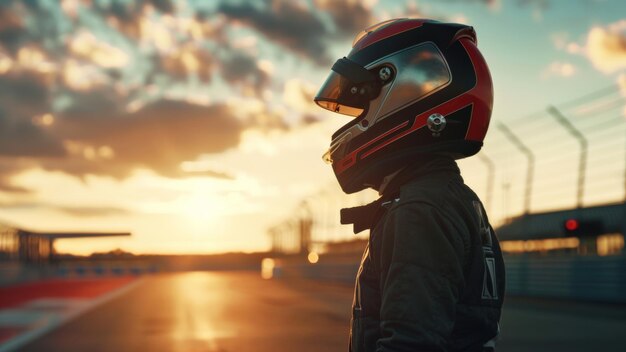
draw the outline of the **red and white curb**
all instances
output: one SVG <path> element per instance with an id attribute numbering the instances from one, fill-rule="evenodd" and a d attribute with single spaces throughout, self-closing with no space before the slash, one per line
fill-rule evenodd
<path id="1" fill-rule="evenodd" d="M 30 301 L 17 307 L 6 308 L 0 310 L 0 330 L 13 331 L 13 335 L 5 340 L 0 340 L 0 352 L 14 351 L 34 340 L 80 316 L 92 309 L 104 303 L 122 295 L 139 285 L 143 281 L 141 277 L 129 283 L 92 299 L 80 298 L 43 298 Z"/>

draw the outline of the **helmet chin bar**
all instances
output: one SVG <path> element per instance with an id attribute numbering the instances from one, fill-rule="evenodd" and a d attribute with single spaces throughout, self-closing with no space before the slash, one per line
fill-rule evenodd
<path id="1" fill-rule="evenodd" d="M 361 191 L 368 188 L 378 189 L 384 178 L 391 173 L 407 166 L 426 161 L 434 157 L 449 157 L 453 159 L 460 159 L 468 157 L 478 153 L 482 147 L 483 143 L 479 141 L 459 141 L 450 141 L 436 146 L 428 145 L 401 150 L 386 155 L 375 159 L 370 162 L 369 167 L 361 170 L 348 170 L 341 174 L 336 174 L 337 179 L 344 193 L 351 194 Z"/>

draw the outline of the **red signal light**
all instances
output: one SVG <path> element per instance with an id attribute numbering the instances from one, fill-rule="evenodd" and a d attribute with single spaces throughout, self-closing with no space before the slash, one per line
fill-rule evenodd
<path id="1" fill-rule="evenodd" d="M 574 219 L 570 219 L 565 222 L 565 226 L 566 230 L 571 231 L 576 231 L 578 228 L 579 230 L 579 224 L 578 220 Z"/>

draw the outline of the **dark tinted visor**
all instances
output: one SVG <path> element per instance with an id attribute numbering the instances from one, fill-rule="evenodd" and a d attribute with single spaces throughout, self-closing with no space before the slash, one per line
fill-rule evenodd
<path id="1" fill-rule="evenodd" d="M 335 112 L 355 117 L 359 116 L 366 108 L 369 101 L 366 94 L 361 94 L 359 90 L 363 89 L 354 84 L 348 79 L 333 70 L 331 72 L 326 81 L 320 89 L 314 100 L 322 108 Z"/>

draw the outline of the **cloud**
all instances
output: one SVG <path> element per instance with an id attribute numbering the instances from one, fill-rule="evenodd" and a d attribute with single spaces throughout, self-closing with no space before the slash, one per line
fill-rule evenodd
<path id="1" fill-rule="evenodd" d="M 188 177 L 194 177 L 201 176 L 214 178 L 226 180 L 235 180 L 235 176 L 231 174 L 223 172 L 211 170 L 184 170 L 183 176 Z"/>
<path id="2" fill-rule="evenodd" d="M 571 54 L 581 55 L 586 56 L 593 66 L 600 71 L 607 74 L 622 70 L 626 68 L 626 20 L 622 20 L 605 26 L 595 26 L 591 28 L 587 35 L 586 42 L 582 45 L 575 42 L 571 42 L 567 43 L 567 35 L 562 33 L 553 35 L 553 41 L 557 49 L 564 50 Z"/>
<path id="3" fill-rule="evenodd" d="M 550 7 L 550 0 L 517 0 L 518 6 L 523 7 L 529 7 L 531 10 L 532 19 L 536 22 L 542 22 L 544 14 Z"/>
<path id="4" fill-rule="evenodd" d="M 210 82 L 216 64 L 215 59 L 213 54 L 201 48 L 189 45 L 166 55 L 159 55 L 155 57 L 155 68 L 153 73 L 157 74 L 167 74 L 171 77 L 178 79 L 186 79 L 191 76 L 196 76 L 204 82 Z"/>
<path id="5" fill-rule="evenodd" d="M 0 192 L 11 193 L 30 193 L 30 190 L 26 188 L 18 186 L 13 185 L 11 182 L 10 177 L 12 175 L 4 175 L 0 174 Z M 2 172 L 1 169 L 0 172 Z"/>
<path id="6" fill-rule="evenodd" d="M 23 170 L 36 167 L 82 177 L 91 174 L 125 178 L 135 170 L 142 168 L 152 170 L 163 176 L 174 178 L 196 177 L 200 176 L 227 179 L 233 179 L 232 175 L 212 170 L 184 170 L 180 167 L 182 162 L 196 159 L 201 155 L 219 153 L 239 145 L 243 131 L 250 128 L 265 128 L 263 121 L 254 119 L 242 120 L 233 115 L 231 108 L 225 105 L 204 106 L 180 101 L 160 100 L 146 106 L 135 112 L 127 112 L 112 104 L 107 105 L 106 94 L 102 103 L 93 95 L 86 94 L 71 108 L 54 116 L 49 114 L 41 118 L 40 124 L 34 123 L 39 120 L 13 118 L 0 110 L 0 192 L 25 192 L 29 191 L 11 183 L 11 178 Z"/>
<path id="7" fill-rule="evenodd" d="M 47 209 L 54 210 L 78 217 L 98 217 L 105 216 L 126 215 L 131 213 L 129 210 L 117 207 L 105 206 L 70 206 L 52 203 L 47 203 L 19 200 L 13 201 L 0 201 L 0 209 L 30 209 L 28 210 L 37 209 Z"/>
<path id="8" fill-rule="evenodd" d="M 268 73 L 260 67 L 256 59 L 250 56 L 234 51 L 230 51 L 228 56 L 223 58 L 221 64 L 221 74 L 226 81 L 232 84 L 243 84 L 244 87 L 247 86 L 253 87 L 256 92 L 260 93 L 263 88 L 268 84 L 270 79 Z"/>
<path id="9" fill-rule="evenodd" d="M 105 206 L 72 206 L 52 205 L 48 205 L 47 207 L 78 217 L 94 217 L 111 216 L 126 215 L 130 213 L 127 209 Z"/>
<path id="10" fill-rule="evenodd" d="M 321 19 L 303 5 L 294 1 L 275 1 L 266 3 L 262 7 L 247 3 L 236 4 L 224 2 L 218 7 L 217 12 L 221 13 L 232 19 L 240 21 L 248 25 L 266 36 L 270 40 L 303 57 L 322 65 L 328 65 L 332 60 L 328 57 L 327 46 L 324 39 L 330 34 Z"/>
<path id="11" fill-rule="evenodd" d="M 99 1 L 91 2 L 94 10 L 98 13 L 105 16 L 114 18 L 121 23 L 130 27 L 134 27 L 138 25 L 138 20 L 144 10 L 148 6 L 150 6 L 161 13 L 172 14 L 175 9 L 171 0 L 136 0 L 132 1 L 116 0 L 105 2 Z"/>
<path id="12" fill-rule="evenodd" d="M 486 5 L 487 3 L 488 8 L 493 11 L 498 11 L 501 9 L 502 5 L 502 0 L 482 0 Z"/>
<path id="13" fill-rule="evenodd" d="M 174 6 L 171 0 L 149 0 L 145 2 L 153 6 L 159 11 L 163 13 L 168 13 L 170 14 L 174 12 Z"/>
<path id="14" fill-rule="evenodd" d="M 38 203 L 22 201 L 0 201 L 0 209 L 18 209 L 31 208 L 35 208 L 40 206 Z"/>
<path id="15" fill-rule="evenodd" d="M 286 81 L 284 87 L 282 101 L 289 107 L 301 113 L 308 114 L 316 114 L 320 112 L 320 108 L 312 101 L 316 93 L 316 87 L 310 83 L 297 78 L 293 78 Z"/>
<path id="16" fill-rule="evenodd" d="M 44 77 L 30 72 L 21 72 L 0 75 L 0 156 L 25 157 L 59 157 L 65 155 L 65 151 L 61 141 L 48 133 L 44 127 L 38 124 L 38 118 L 47 112 L 50 99 L 47 84 Z"/>
<path id="17" fill-rule="evenodd" d="M 502 0 L 440 0 L 440 2 L 451 3 L 468 3 L 473 4 L 486 5 L 488 9 L 495 12 L 500 10 L 502 6 Z M 543 0 L 518 0 L 517 2 L 519 6 L 526 5 L 529 3 L 536 2 L 540 2 Z M 414 4 L 414 1 L 408 0 Z"/>
<path id="18" fill-rule="evenodd" d="M 441 13 L 434 10 L 430 4 L 413 0 L 409 0 L 401 6 L 394 9 L 392 8 L 390 12 L 386 10 L 381 12 L 379 11 L 375 13 L 376 20 L 371 24 L 395 18 L 425 18 L 445 22 L 463 22 L 467 20 L 466 16 L 460 12 L 453 15 L 448 13 Z M 468 0 L 445 0 L 449 2 L 455 2 L 468 1 Z M 477 1 L 470 0 L 472 2 L 483 3 L 483 0 L 475 0 Z"/>
<path id="19" fill-rule="evenodd" d="M 354 36 L 355 35 L 366 28 L 372 25 L 375 21 L 372 14 L 372 8 L 374 2 L 361 1 L 357 0 L 344 0 L 340 1 L 326 0 L 315 0 L 315 4 L 318 8 L 328 13 L 331 17 L 335 25 L 342 35 Z"/>
<path id="20" fill-rule="evenodd" d="M 106 18 L 108 23 L 115 28 L 119 29 L 123 33 L 130 38 L 137 39 L 140 35 L 140 19 L 143 9 L 143 4 L 138 1 L 123 2 L 121 1 L 113 1 L 108 3 L 102 2 L 92 2 L 92 8 L 94 12 Z"/>
<path id="21" fill-rule="evenodd" d="M 185 171 L 184 175 L 190 177 L 204 176 L 205 177 L 217 178 L 225 180 L 234 180 L 235 176 L 232 175 L 224 172 L 209 170 L 204 170 L 202 171 Z"/>
<path id="22" fill-rule="evenodd" d="M 114 116 L 123 113 L 120 111 L 124 110 L 126 99 L 117 92 L 111 87 L 100 87 L 82 91 L 78 91 L 67 89 L 59 93 L 60 97 L 68 102 L 68 105 L 62 109 L 61 113 L 72 115 L 82 115 L 89 119 L 89 116 L 101 114 Z"/>
<path id="23" fill-rule="evenodd" d="M 28 37 L 22 18 L 16 12 L 12 7 L 12 3 L 8 2 L 0 3 L 0 44 L 10 52 L 15 53 L 22 43 L 26 41 Z"/>
<path id="24" fill-rule="evenodd" d="M 0 107 L 6 111 L 25 116 L 30 116 L 47 112 L 50 100 L 49 86 L 45 76 L 27 71 L 22 71 L 18 72 L 10 72 L 0 76 Z"/>
<path id="25" fill-rule="evenodd" d="M 470 25 L 471 25 L 471 21 L 465 14 L 459 13 L 460 14 L 455 14 L 450 16 L 450 22 L 463 24 Z"/>
<path id="26" fill-rule="evenodd" d="M 122 50 L 97 38 L 93 33 L 85 30 L 81 30 L 72 37 L 69 41 L 69 49 L 76 57 L 87 59 L 104 68 L 120 68 L 126 66 L 129 61 L 129 55 Z"/>
<path id="27" fill-rule="evenodd" d="M 302 122 L 304 125 L 308 125 L 317 123 L 321 121 L 322 121 L 318 116 L 310 114 L 304 114 L 302 118 Z"/>
<path id="28" fill-rule="evenodd" d="M 557 49 L 563 49 L 572 54 L 586 56 L 587 58 L 596 69 L 606 74 L 610 74 L 622 71 L 626 69 L 626 20 L 622 20 L 603 26 L 594 26 L 589 31 L 584 45 L 575 42 L 565 43 L 566 37 L 557 38 L 553 38 Z M 621 73 L 617 78 L 617 83 L 622 93 L 626 96 L 626 81 L 625 74 Z M 626 107 L 623 114 L 626 116 Z"/>
<path id="29" fill-rule="evenodd" d="M 249 51 L 236 49 L 227 28 L 235 22 L 249 25 L 271 40 L 303 57 L 312 56 L 315 63 L 328 62 L 326 40 L 334 32 L 327 20 L 338 21 L 336 9 L 318 9 L 293 2 L 267 2 L 266 8 L 223 1 L 217 8 L 226 10 L 220 15 L 201 19 L 195 5 L 189 4 L 186 12 L 172 17 L 179 10 L 172 1 L 111 1 L 82 2 L 6 2 L 0 5 L 0 164 L 0 185 L 0 191 L 26 191 L 11 184 L 11 178 L 23 170 L 37 167 L 81 177 L 92 174 L 124 178 L 137 169 L 149 169 L 168 177 L 188 177 L 203 176 L 229 179 L 233 176 L 210 169 L 188 172 L 179 168 L 182 162 L 195 159 L 204 154 L 216 154 L 240 145 L 244 131 L 266 132 L 291 128 L 285 121 L 288 113 L 282 105 L 263 109 L 255 114 L 242 112 L 240 106 L 231 106 L 229 101 L 234 98 L 268 99 L 276 62 L 258 56 L 260 49 Z M 367 5 L 351 2 L 338 5 L 345 9 L 352 8 L 367 17 Z M 211 96 L 210 106 L 191 103 L 192 92 L 198 96 Z M 344 31 L 357 26 L 356 20 L 333 27 L 337 31 Z M 210 93 L 216 80 L 223 91 L 215 98 Z M 159 33 L 167 33 L 167 40 L 157 39 Z M 222 79 L 213 80 L 213 75 L 219 71 Z"/>
<path id="30" fill-rule="evenodd" d="M 0 157 L 0 192 L 21 193 L 27 193 L 31 191 L 23 187 L 18 186 L 12 183 L 11 177 L 13 176 L 26 167 L 26 161 L 22 159 L 16 160 L 13 158 L 6 158 Z"/>
<path id="31" fill-rule="evenodd" d="M 223 166 L 215 163 L 207 162 L 206 158 L 199 158 L 198 160 L 190 161 L 186 161 L 180 164 L 180 168 L 184 171 L 184 175 L 189 177 L 204 176 L 220 179 L 227 180 L 235 180 L 236 178 L 232 172 L 228 171 L 224 171 Z"/>
<path id="32" fill-rule="evenodd" d="M 0 156 L 25 157 L 60 157 L 65 155 L 65 150 L 60 140 L 59 140 L 47 133 L 44 129 L 36 125 L 29 120 L 11 117 L 4 111 L 0 107 Z"/>
<path id="33" fill-rule="evenodd" d="M 555 61 L 550 64 L 541 74 L 542 78 L 546 78 L 554 76 L 565 77 L 571 77 L 577 72 L 576 68 L 573 64 L 566 62 Z"/>
<path id="34" fill-rule="evenodd" d="M 626 20 L 621 20 L 605 27 L 595 27 L 590 30 L 587 37 L 586 53 L 589 59 L 596 68 L 605 73 L 611 73 L 626 68 Z"/>
<path id="35" fill-rule="evenodd" d="M 179 164 L 186 160 L 192 160 L 203 154 L 218 153 L 239 145 L 240 135 L 246 126 L 233 116 L 229 108 L 223 105 L 202 106 L 179 101 L 161 100 L 132 113 L 118 112 L 114 114 L 96 111 L 86 114 L 84 110 L 76 109 L 62 114 L 54 126 L 53 133 L 64 141 L 71 157 L 59 160 L 48 160 L 42 161 L 44 168 L 62 171 L 79 176 L 87 174 L 98 174 L 119 177 L 126 177 L 136 168 L 147 168 L 169 177 L 178 177 L 185 176 Z"/>

